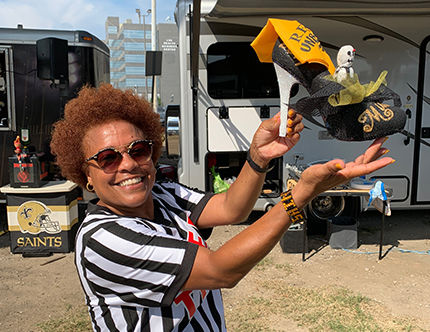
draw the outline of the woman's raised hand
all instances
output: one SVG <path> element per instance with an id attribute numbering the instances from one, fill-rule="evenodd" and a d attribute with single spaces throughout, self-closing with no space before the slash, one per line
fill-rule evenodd
<path id="1" fill-rule="evenodd" d="M 263 121 L 255 133 L 251 144 L 250 151 L 253 160 L 261 166 L 267 165 L 272 159 L 282 156 L 288 151 L 291 150 L 300 138 L 300 132 L 303 130 L 304 126 L 302 122 L 302 116 L 291 109 L 288 111 L 287 130 L 287 137 L 279 137 L 280 113 L 276 114 L 273 118 Z"/>

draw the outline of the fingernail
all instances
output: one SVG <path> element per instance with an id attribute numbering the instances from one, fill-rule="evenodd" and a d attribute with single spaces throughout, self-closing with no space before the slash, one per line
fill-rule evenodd
<path id="1" fill-rule="evenodd" d="M 294 117 L 294 111 L 293 110 L 289 110 L 288 112 L 288 116 L 292 117 L 293 115 Z"/>
<path id="2" fill-rule="evenodd" d="M 391 151 L 388 149 L 387 149 L 381 154 L 384 155 L 386 154 Z"/>
<path id="3" fill-rule="evenodd" d="M 292 133 L 293 129 L 289 127 L 288 126 L 287 131 L 288 133 Z"/>
<path id="4" fill-rule="evenodd" d="M 387 141 L 389 137 L 385 137 L 383 141 L 383 143 Z"/>
<path id="5" fill-rule="evenodd" d="M 335 164 L 335 166 L 338 170 L 342 170 L 343 168 L 340 163 L 336 163 L 338 164 Z"/>
<path id="6" fill-rule="evenodd" d="M 393 159 L 391 162 L 391 164 L 395 162 L 396 160 Z"/>
<path id="7" fill-rule="evenodd" d="M 289 119 L 288 120 L 288 125 L 291 126 L 292 126 L 293 122 L 293 120 Z"/>

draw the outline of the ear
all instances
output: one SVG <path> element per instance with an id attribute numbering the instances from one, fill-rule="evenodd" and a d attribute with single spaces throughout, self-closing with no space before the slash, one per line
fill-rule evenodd
<path id="1" fill-rule="evenodd" d="M 92 182 L 93 182 L 91 177 L 89 176 L 87 176 L 87 183 L 92 184 Z"/>
<path id="2" fill-rule="evenodd" d="M 88 184 L 89 183 L 92 183 L 92 178 L 90 172 L 91 174 L 90 170 L 90 166 L 89 168 L 87 165 L 83 167 L 83 172 L 84 172 L 87 179 Z"/>

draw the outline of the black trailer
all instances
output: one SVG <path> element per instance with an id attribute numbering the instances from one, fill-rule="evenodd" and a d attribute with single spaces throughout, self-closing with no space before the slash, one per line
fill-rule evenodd
<path id="1" fill-rule="evenodd" d="M 103 82 L 109 82 L 109 48 L 103 42 L 93 35 L 84 31 L 43 30 L 38 29 L 27 29 L 19 28 L 0 28 L 0 146 L 1 152 L 0 175 L 0 187 L 10 183 L 10 172 L 8 164 L 8 158 L 14 155 L 14 141 L 18 135 L 25 135 L 20 139 L 27 139 L 30 151 L 44 156 L 50 166 L 46 169 L 49 180 L 55 180 L 58 176 L 58 172 L 53 165 L 49 149 L 49 143 L 52 124 L 61 117 L 66 102 L 75 96 L 81 87 L 86 84 L 97 86 Z M 0 196 L 0 203 L 5 203 L 5 196 Z"/>

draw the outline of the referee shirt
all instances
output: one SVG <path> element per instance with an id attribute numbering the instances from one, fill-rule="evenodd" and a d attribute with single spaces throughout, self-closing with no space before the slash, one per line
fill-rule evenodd
<path id="1" fill-rule="evenodd" d="M 86 216 L 77 234 L 75 253 L 75 262 L 85 295 L 94 331 L 226 331 L 222 299 L 220 290 L 204 290 L 180 291 L 189 275 L 199 246 L 206 246 L 204 239 L 206 230 L 198 230 L 195 225 L 202 211 L 212 194 L 205 194 L 173 182 L 155 183 L 152 191 L 154 203 L 154 220 L 132 217 L 120 216 L 104 207 L 89 203 Z"/>

